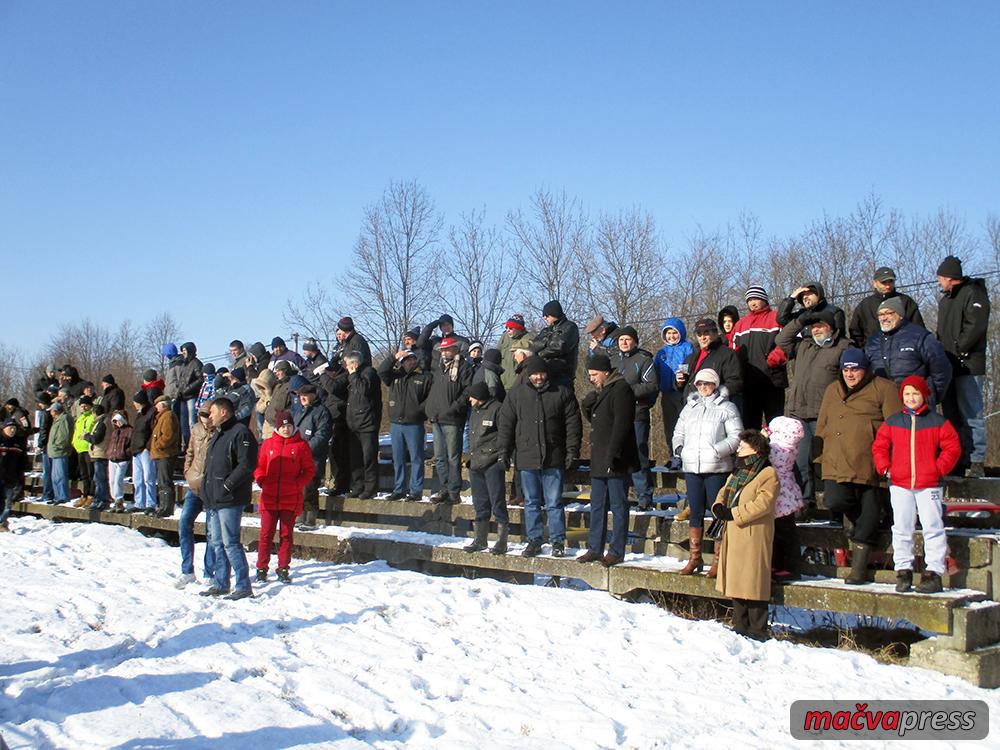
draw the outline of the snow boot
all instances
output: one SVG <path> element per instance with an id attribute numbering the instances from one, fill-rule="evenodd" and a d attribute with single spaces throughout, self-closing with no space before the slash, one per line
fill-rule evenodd
<path id="1" fill-rule="evenodd" d="M 268 572 L 266 568 L 257 568 L 256 573 L 255 580 L 258 582 L 266 582 Z"/>
<path id="2" fill-rule="evenodd" d="M 910 592 L 912 586 L 913 574 L 911 570 L 900 570 L 896 572 L 896 580 L 895 591 L 898 593 Z"/>
<path id="3" fill-rule="evenodd" d="M 311 508 L 304 511 L 301 522 L 297 526 L 298 531 L 313 531 L 317 529 L 316 520 L 317 512 Z"/>
<path id="4" fill-rule="evenodd" d="M 701 572 L 703 569 L 703 561 L 701 553 L 703 534 L 703 528 L 689 528 L 689 559 L 686 565 L 679 572 L 680 575 L 688 575 Z"/>
<path id="5" fill-rule="evenodd" d="M 277 576 L 280 582 L 287 584 L 291 584 L 291 579 L 289 570 L 286 566 L 286 568 L 277 568 Z"/>
<path id="6" fill-rule="evenodd" d="M 494 545 L 490 550 L 493 555 L 505 555 L 508 549 L 508 541 L 509 524 L 500 523 L 498 526 L 498 537 Z"/>
<path id="7" fill-rule="evenodd" d="M 552 556 L 559 558 L 565 557 L 565 543 L 562 541 L 552 541 Z"/>
<path id="8" fill-rule="evenodd" d="M 870 545 L 855 542 L 852 546 L 851 569 L 848 575 L 845 579 L 845 583 L 852 585 L 861 585 L 869 582 L 867 567 L 871 549 Z"/>
<path id="9" fill-rule="evenodd" d="M 931 571 L 923 571 L 920 582 L 915 589 L 917 593 L 926 594 L 942 592 L 943 588 L 942 580 L 940 575 Z"/>
<path id="10" fill-rule="evenodd" d="M 541 540 L 529 540 L 526 547 L 524 549 L 521 554 L 525 557 L 534 557 L 540 554 L 542 550 L 542 544 Z"/>
<path id="11" fill-rule="evenodd" d="M 480 552 L 487 549 L 487 541 L 489 524 L 488 521 L 474 521 L 475 535 L 473 541 L 462 549 L 467 553 Z"/>

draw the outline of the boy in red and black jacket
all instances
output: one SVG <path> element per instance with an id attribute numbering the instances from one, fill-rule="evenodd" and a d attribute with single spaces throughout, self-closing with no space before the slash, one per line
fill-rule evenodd
<path id="1" fill-rule="evenodd" d="M 879 427 L 872 449 L 876 471 L 890 479 L 890 497 L 894 519 L 892 529 L 893 555 L 897 578 L 896 591 L 908 592 L 912 584 L 913 550 L 913 534 L 918 516 L 923 531 L 925 570 L 916 589 L 919 593 L 941 592 L 947 546 L 943 520 L 941 479 L 954 468 L 961 455 L 961 447 L 958 435 L 951 423 L 929 407 L 930 389 L 925 379 L 917 375 L 912 375 L 903 380 L 900 391 L 904 407 L 902 412 L 892 415 Z"/>

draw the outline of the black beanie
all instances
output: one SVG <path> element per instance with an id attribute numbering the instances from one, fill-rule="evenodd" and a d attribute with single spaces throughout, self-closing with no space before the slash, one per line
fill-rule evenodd
<path id="1" fill-rule="evenodd" d="M 112 374 L 107 374 L 102 378 L 101 382 L 108 385 L 116 385 L 116 382 Z"/>
<path id="2" fill-rule="evenodd" d="M 547 373 L 548 371 L 545 363 L 543 359 L 536 355 L 528 358 L 524 361 L 522 371 L 527 376 L 537 373 Z"/>
<path id="3" fill-rule="evenodd" d="M 484 362 L 487 362 L 498 365 L 501 363 L 502 356 L 498 349 L 491 348 L 486 350 L 483 356 Z"/>
<path id="4" fill-rule="evenodd" d="M 639 342 L 639 337 L 635 328 L 631 326 L 626 326 L 619 328 L 615 335 L 616 341 L 623 336 L 630 336 L 635 342 L 637 346 Z"/>
<path id="5" fill-rule="evenodd" d="M 134 403 L 138 403 L 142 406 L 146 406 L 150 403 L 146 391 L 141 390 L 135 394 L 132 399 Z"/>
<path id="6" fill-rule="evenodd" d="M 558 300 L 551 300 L 544 305 L 542 312 L 543 317 L 548 316 L 558 317 L 563 317 L 564 313 L 560 303 Z"/>
<path id="7" fill-rule="evenodd" d="M 587 370 L 592 370 L 606 372 L 611 372 L 613 369 L 610 357 L 605 353 L 599 352 L 588 357 L 586 364 Z"/>
<path id="8" fill-rule="evenodd" d="M 960 258 L 949 254 L 942 262 L 938 268 L 936 275 L 952 279 L 960 279 L 964 278 L 963 268 Z"/>
<path id="9" fill-rule="evenodd" d="M 476 399 L 480 401 L 488 401 L 491 397 L 488 385 L 483 381 L 479 381 L 470 386 L 467 392 L 468 396 Z"/>
<path id="10" fill-rule="evenodd" d="M 144 382 L 151 382 L 157 379 L 157 371 L 153 369 L 147 369 L 143 374 L 143 378 Z"/>

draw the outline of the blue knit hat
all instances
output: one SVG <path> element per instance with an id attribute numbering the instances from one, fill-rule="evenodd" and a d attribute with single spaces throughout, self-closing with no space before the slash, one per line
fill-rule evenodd
<path id="1" fill-rule="evenodd" d="M 842 354 L 840 358 L 840 369 L 869 369 L 870 365 L 869 359 L 862 349 L 856 348 L 847 348 Z"/>

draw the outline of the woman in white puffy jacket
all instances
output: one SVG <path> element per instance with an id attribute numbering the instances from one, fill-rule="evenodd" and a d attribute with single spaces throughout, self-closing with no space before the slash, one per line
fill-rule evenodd
<path id="1" fill-rule="evenodd" d="M 673 436 L 673 452 L 680 456 L 686 485 L 686 497 L 690 509 L 689 530 L 690 549 L 688 563 L 679 573 L 690 574 L 702 571 L 703 564 L 701 551 L 705 510 L 714 501 L 734 466 L 734 456 L 739 445 L 739 434 L 743 428 L 738 408 L 729 400 L 727 389 L 719 387 L 720 379 L 717 371 L 707 368 L 696 372 L 695 392 L 690 395 L 678 419 Z"/>

